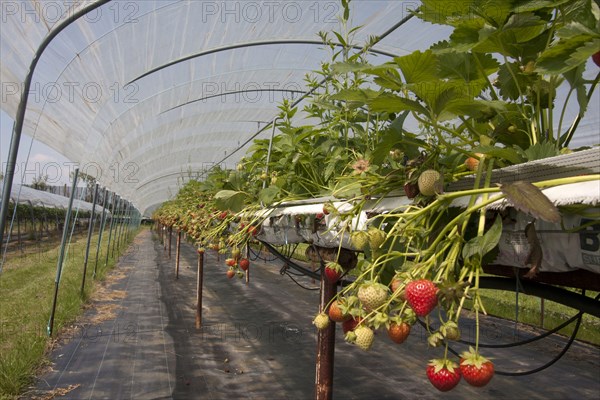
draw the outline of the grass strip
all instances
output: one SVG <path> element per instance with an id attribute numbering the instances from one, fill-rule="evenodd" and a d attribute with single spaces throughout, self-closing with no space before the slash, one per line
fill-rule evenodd
<path id="1" fill-rule="evenodd" d="M 55 339 L 47 337 L 46 329 L 51 310 L 56 274 L 56 266 L 59 253 L 59 245 L 41 249 L 37 252 L 18 257 L 12 256 L 6 264 L 0 280 L 0 399 L 14 399 L 31 382 L 32 378 L 45 361 L 45 356 Z M 87 238 L 86 231 L 75 236 L 67 249 L 59 291 L 53 331 L 58 334 L 82 313 L 82 307 L 94 292 L 96 287 L 92 278 L 95 263 L 98 234 L 94 234 L 91 243 L 84 295 L 80 297 L 80 290 L 83 273 L 83 263 Z M 129 243 L 121 244 L 120 251 L 115 250 L 115 258 L 112 257 L 112 242 L 107 265 L 105 265 L 108 236 L 108 228 L 103 235 L 99 257 L 96 281 L 103 280 L 108 272 L 113 268 L 120 254 L 126 250 Z M 131 240 L 136 235 L 132 231 Z"/>

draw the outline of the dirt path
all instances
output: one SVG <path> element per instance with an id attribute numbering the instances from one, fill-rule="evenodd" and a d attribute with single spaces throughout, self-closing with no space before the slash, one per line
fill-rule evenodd
<path id="1" fill-rule="evenodd" d="M 203 328 L 197 331 L 194 326 L 196 271 L 196 251 L 192 246 L 183 244 L 179 279 L 175 281 L 174 258 L 169 260 L 161 245 L 153 240 L 151 231 L 142 231 L 115 271 L 123 275 L 113 283 L 112 289 L 127 293 L 103 304 L 118 306 L 115 318 L 87 325 L 52 354 L 53 370 L 39 378 L 36 395 L 53 390 L 71 388 L 62 398 L 71 399 L 308 399 L 313 398 L 316 336 L 310 321 L 318 305 L 318 292 L 303 289 L 286 277 L 279 274 L 281 263 L 252 261 L 250 285 L 238 279 L 227 280 L 224 263 L 217 261 L 215 252 L 208 252 L 205 265 Z M 378 333 L 372 351 L 366 352 L 344 343 L 341 328 L 337 328 L 334 388 L 334 399 L 438 399 L 441 395 L 428 382 L 424 372 L 427 360 L 441 355 L 439 349 L 428 349 L 423 329 L 416 327 L 408 341 L 401 345 L 392 344 L 382 331 Z M 481 398 L 492 399 L 591 399 L 600 397 L 600 348 L 576 343 L 565 357 L 549 368 L 537 374 L 519 377 L 496 376 L 486 388 L 476 390 L 463 382 L 454 390 L 443 396 L 449 399 Z M 494 353 L 497 369 L 511 371 L 534 368 L 551 359 L 560 349 L 566 340 L 553 336 L 536 343 Z M 489 318 L 482 332 L 483 340 L 495 343 L 526 338 L 529 334 L 516 330 L 512 323 Z M 468 327 L 464 332 L 465 339 L 471 339 Z M 313 286 L 306 278 L 302 284 Z"/>

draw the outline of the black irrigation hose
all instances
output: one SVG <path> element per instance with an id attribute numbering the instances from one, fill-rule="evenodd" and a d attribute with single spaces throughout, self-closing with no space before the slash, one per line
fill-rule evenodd
<path id="1" fill-rule="evenodd" d="M 563 357 L 566 352 L 568 351 L 575 339 L 579 330 L 584 312 L 580 311 L 568 320 L 553 329 L 535 337 L 519 342 L 502 345 L 479 345 L 479 347 L 490 348 L 501 348 L 514 347 L 519 345 L 523 345 L 531 343 L 546 337 L 554 333 L 577 320 L 576 325 L 567 343 L 558 355 L 545 364 L 532 370 L 519 372 L 495 371 L 495 374 L 506 376 L 524 376 L 533 374 L 541 371 L 551 366 Z M 460 357 L 459 353 L 449 346 L 448 345 L 448 350 L 457 357 Z M 464 341 L 459 341 L 459 343 L 471 345 L 475 343 Z M 426 329 L 426 325 L 420 319 L 416 320 Z M 597 301 L 600 297 L 600 293 L 595 298 Z"/>
<path id="2" fill-rule="evenodd" d="M 557 332 L 563 328 L 570 324 L 577 319 L 582 317 L 583 311 L 578 313 L 569 319 L 551 330 L 539 335 L 529 339 L 523 340 L 523 341 L 497 345 L 493 344 L 479 344 L 479 347 L 486 348 L 506 348 L 515 347 L 532 343 L 536 341 L 540 340 Z M 467 341 L 459 340 L 458 342 L 462 344 L 471 345 L 475 345 L 475 343 Z"/>
<path id="3" fill-rule="evenodd" d="M 281 276 L 286 275 L 295 283 L 302 288 L 306 290 L 320 290 L 320 287 L 316 287 L 310 288 L 303 285 L 297 281 L 296 280 L 293 276 L 293 275 L 298 276 L 305 276 L 302 274 L 296 274 L 288 272 L 288 264 L 286 264 L 281 268 L 280 272 Z"/>
<path id="4" fill-rule="evenodd" d="M 495 374 L 505 376 L 524 376 L 534 374 L 543 370 L 551 366 L 563 357 L 570 347 L 575 339 L 579 329 L 582 319 L 583 312 L 579 312 L 577 322 L 573 332 L 565 346 L 558 355 L 545 364 L 532 370 L 520 372 L 511 372 L 495 370 Z M 453 349 L 449 345 L 448 349 L 450 352 L 458 357 L 460 357 L 458 353 Z"/>
<path id="5" fill-rule="evenodd" d="M 320 272 L 312 271 L 299 265 L 283 255 L 276 249 L 273 246 L 266 242 L 261 241 L 262 245 L 274 255 L 290 267 L 300 272 L 304 275 L 308 276 L 315 279 L 320 279 Z"/>
<path id="6" fill-rule="evenodd" d="M 254 257 L 255 258 L 250 257 L 251 261 L 260 260 L 266 262 L 271 262 L 277 259 L 277 257 L 273 257 L 272 259 L 267 259 L 266 257 L 262 257 L 260 254 L 261 252 L 260 250 L 256 251 L 251 247 L 253 246 L 249 246 L 250 252 Z"/>

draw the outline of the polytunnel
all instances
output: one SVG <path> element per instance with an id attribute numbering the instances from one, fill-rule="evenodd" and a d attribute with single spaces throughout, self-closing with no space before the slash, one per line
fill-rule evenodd
<path id="1" fill-rule="evenodd" d="M 337 322 L 343 329 L 342 339 L 364 351 L 382 342 L 374 332 L 385 331 L 391 340 L 375 350 L 378 357 L 407 370 L 422 369 L 420 377 L 403 380 L 387 376 L 379 359 L 362 362 L 354 352 L 338 352 L 344 363 L 336 385 L 348 399 L 355 388 L 363 398 L 432 397 L 418 386 L 428 380 L 438 391 L 450 391 L 462 380 L 454 398 L 538 395 L 528 377 L 555 365 L 572 346 L 587 315 L 600 317 L 599 157 L 600 7 L 593 0 L 423 1 L 371 0 L 298 1 L 92 0 L 66 1 L 8 0 L 0 4 L 0 56 L 1 109 L 15 121 L 4 178 L 0 239 L 4 233 L 9 200 L 71 208 L 72 200 L 35 191 L 13 180 L 16 156 L 22 153 L 21 134 L 40 141 L 78 165 L 78 172 L 95 179 L 94 204 L 75 201 L 75 208 L 95 210 L 99 186 L 104 187 L 94 266 L 120 265 L 114 299 L 121 313 L 96 325 L 109 332 L 106 342 L 72 345 L 52 383 L 78 379 L 74 366 L 84 365 L 82 380 L 94 382 L 89 387 L 70 387 L 78 397 L 182 397 L 204 394 L 237 397 L 255 390 L 272 398 L 301 398 L 314 390 L 316 400 L 332 399 Z M 234 345 L 211 331 L 206 321 L 246 322 L 245 329 L 260 318 L 277 323 L 284 335 L 303 331 L 282 323 L 310 308 L 314 336 L 274 345 L 238 338 Z M 576 373 L 547 375 L 538 389 L 545 395 L 575 391 L 581 398 L 597 390 L 592 350 Z M 514 334 L 482 338 L 479 331 L 501 332 L 513 320 L 491 320 L 484 306 L 507 307 L 485 290 L 514 293 Z M 520 295 L 537 296 L 541 303 L 541 328 L 519 339 Z M 47 335 L 52 335 L 70 213 L 66 214 Z M 575 312 L 544 331 L 545 299 Z M 520 350 L 567 328 L 571 329 L 554 354 L 541 345 L 533 353 Z M 134 322 L 135 346 L 110 340 L 126 317 Z M 80 294 L 83 301 L 94 223 L 90 218 Z M 292 372 L 272 391 L 260 384 L 289 368 Z M 496 364 L 496 354 L 514 346 L 525 361 L 502 357 Z M 238 370 L 224 364 L 243 353 L 248 364 Z M 237 292 L 217 278 L 246 278 Z M 413 332 L 407 354 L 389 350 L 406 339 Z M 420 358 L 427 349 L 444 353 L 425 365 Z M 182 304 L 195 306 L 194 328 Z M 137 231 L 142 216 L 152 222 L 152 229 Z M 250 260 L 259 285 L 250 286 Z M 281 276 L 289 277 L 294 285 L 279 287 Z M 316 362 L 305 350 L 316 343 Z M 497 385 L 485 387 L 495 373 Z M 573 385 L 554 389 L 555 381 Z M 488 373 L 477 382 L 471 375 Z"/>
<path id="2" fill-rule="evenodd" d="M 51 193 L 41 190 L 37 190 L 27 186 L 16 184 L 18 185 L 13 185 L 10 197 L 12 202 L 23 203 L 27 203 L 34 207 L 41 206 L 48 208 L 56 208 L 67 209 L 70 200 L 64 196 Z M 93 207 L 92 203 L 78 199 L 74 199 L 73 208 L 82 212 L 91 212 Z M 100 206 L 96 206 L 95 213 L 102 213 L 104 209 Z"/>

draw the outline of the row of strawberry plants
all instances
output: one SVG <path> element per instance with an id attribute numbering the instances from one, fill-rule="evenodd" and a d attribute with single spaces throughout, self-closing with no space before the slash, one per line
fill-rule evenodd
<path id="1" fill-rule="evenodd" d="M 562 212 L 543 195 L 539 188 L 600 178 L 596 175 L 537 182 L 519 181 L 496 186 L 491 174 L 495 168 L 568 153 L 568 147 L 600 77 L 589 80 L 583 77 L 590 57 L 600 67 L 600 9 L 589 0 L 536 2 L 506 1 L 501 4 L 482 1 L 449 3 L 441 9 L 434 0 L 424 1 L 414 14 L 425 22 L 445 25 L 454 30 L 448 39 L 380 65 L 369 65 L 369 51 L 375 39 L 356 52 L 352 43 L 360 27 L 349 27 L 349 1 L 344 0 L 339 33 L 318 33 L 331 54 L 331 61 L 322 64 L 321 70 L 306 78 L 307 87 L 316 89 L 298 116 L 298 107 L 282 102 L 274 141 L 257 140 L 235 170 L 214 169 L 202 182 L 191 182 L 155 213 L 154 218 L 164 225 L 186 231 L 200 246 L 232 254 L 226 260 L 230 277 L 247 267 L 239 252 L 260 230 L 265 208 L 286 201 L 330 195 L 353 205 L 343 211 L 326 202 L 321 214 L 308 216 L 311 221 L 334 215 L 338 235 L 350 237 L 353 249 L 365 254 L 353 269 L 354 281 L 340 291 L 324 312 L 317 315 L 313 323 L 321 330 L 331 322 L 342 322 L 347 340 L 368 351 L 376 329 L 385 327 L 392 341 L 402 343 L 419 317 L 426 321 L 430 346 L 444 348 L 443 358 L 431 360 L 426 374 L 437 389 L 450 390 L 463 377 L 470 385 L 484 386 L 493 374 L 493 364 L 479 352 L 479 317 L 486 310 L 479 294 L 479 281 L 483 265 L 492 260 L 502 231 L 502 219 L 485 207 L 507 196 L 516 208 L 538 219 L 560 224 Z M 460 339 L 460 318 L 467 298 L 471 299 L 477 327 L 475 345 L 456 362 L 448 355 L 449 343 Z M 401 192 L 413 202 L 388 212 L 369 214 L 366 229 L 358 229 L 354 222 L 369 201 Z M 470 174 L 475 177 L 472 189 L 446 193 L 446 185 Z M 333 259 L 326 265 L 325 276 L 334 282 L 348 267 Z M 580 114 L 571 124 L 563 119 L 572 94 L 578 103 Z M 469 199 L 466 209 L 448 207 L 459 196 Z M 566 83 L 569 96 L 559 100 L 556 89 Z M 437 308 L 438 327 L 433 329 L 429 315 Z M 297 120 L 312 122 L 299 126 Z"/>

